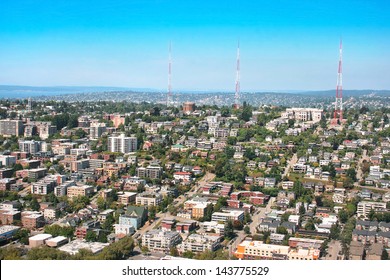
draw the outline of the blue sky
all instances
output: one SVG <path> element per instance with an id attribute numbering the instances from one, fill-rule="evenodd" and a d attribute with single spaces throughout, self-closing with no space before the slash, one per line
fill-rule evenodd
<path id="1" fill-rule="evenodd" d="M 116 86 L 167 89 L 168 44 L 171 40 L 173 53 L 172 80 L 173 90 L 225 90 L 234 91 L 237 40 L 241 42 L 241 91 L 266 90 L 317 90 L 334 88 L 336 83 L 339 39 L 343 38 L 343 80 L 345 89 L 390 89 L 390 1 L 300 0 L 237 1 L 229 0 L 221 1 L 181 0 L 176 1 L 158 0 L 128 1 L 23 0 L 1 0 L 0 5 L 0 84 L 48 86 L 62 85 L 77 86 Z"/>

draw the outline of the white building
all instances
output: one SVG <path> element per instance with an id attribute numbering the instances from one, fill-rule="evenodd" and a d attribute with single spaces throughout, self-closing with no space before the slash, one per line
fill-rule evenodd
<path id="1" fill-rule="evenodd" d="M 108 150 L 111 152 L 129 153 L 137 150 L 137 138 L 135 137 L 127 137 L 126 138 L 124 134 L 119 135 L 121 136 L 112 136 L 108 138 Z"/>
<path id="2" fill-rule="evenodd" d="M 173 247 L 180 243 L 182 240 L 182 238 L 178 232 L 172 231 L 166 231 L 158 230 L 154 229 L 147 232 L 142 236 L 142 245 L 147 247 L 150 251 L 168 251 Z"/>
<path id="3" fill-rule="evenodd" d="M 184 241 L 178 246 L 178 250 L 181 252 L 191 251 L 192 252 L 203 252 L 207 250 L 214 251 L 218 249 L 220 245 L 220 236 L 204 235 L 196 234 L 192 234 Z"/>
<path id="4" fill-rule="evenodd" d="M 386 211 L 386 203 L 384 202 L 366 201 L 362 201 L 358 203 L 357 208 L 357 213 L 358 217 L 362 216 L 365 217 L 369 214 L 371 210 L 374 210 L 375 212 Z"/>

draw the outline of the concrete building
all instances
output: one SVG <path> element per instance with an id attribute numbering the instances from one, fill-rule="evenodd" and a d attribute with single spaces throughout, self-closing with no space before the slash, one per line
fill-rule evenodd
<path id="1" fill-rule="evenodd" d="M 108 138 L 108 151 L 113 152 L 127 153 L 134 152 L 137 150 L 137 138 L 135 137 L 127 137 L 126 138 L 124 134 L 119 135 L 121 136 L 112 136 Z"/>
<path id="2" fill-rule="evenodd" d="M 45 240 L 46 245 L 50 247 L 56 248 L 67 243 L 68 243 L 68 238 L 67 238 L 63 236 L 59 236 Z"/>
<path id="3" fill-rule="evenodd" d="M 45 224 L 44 216 L 39 212 L 29 211 L 25 211 L 21 213 L 21 219 L 23 226 L 24 227 L 28 229 L 37 229 L 43 227 Z"/>
<path id="4" fill-rule="evenodd" d="M 0 241 L 4 241 L 9 240 L 15 235 L 20 228 L 19 226 L 7 225 L 2 225 L 4 226 L 0 226 Z"/>
<path id="5" fill-rule="evenodd" d="M 183 105 L 183 113 L 188 114 L 189 114 L 195 111 L 195 103 L 193 102 L 184 102 Z"/>
<path id="6" fill-rule="evenodd" d="M 89 250 L 94 254 L 101 252 L 105 247 L 109 245 L 109 243 L 93 242 L 87 242 L 83 240 L 79 239 L 77 239 L 65 245 L 60 247 L 59 250 L 70 254 L 73 255 L 78 254 L 79 250 L 84 249 Z"/>
<path id="7" fill-rule="evenodd" d="M 242 222 L 244 218 L 244 211 L 236 210 L 229 210 L 231 211 L 226 210 L 225 212 L 214 212 L 212 215 L 212 221 L 223 222 L 225 222 L 229 220 L 236 221 L 240 221 Z"/>
<path id="8" fill-rule="evenodd" d="M 137 205 L 148 206 L 157 206 L 161 204 L 162 200 L 162 195 L 157 193 L 144 192 L 139 194 L 136 197 L 136 203 Z"/>
<path id="9" fill-rule="evenodd" d="M 0 162 L 1 166 L 10 167 L 15 164 L 16 164 L 16 157 L 14 156 L 4 155 L 0 155 Z"/>
<path id="10" fill-rule="evenodd" d="M 46 240 L 53 238 L 51 234 L 38 234 L 29 238 L 29 247 L 32 248 L 38 247 L 44 245 Z"/>
<path id="11" fill-rule="evenodd" d="M 213 251 L 217 250 L 220 246 L 220 241 L 221 237 L 219 236 L 208 235 L 202 234 L 204 235 L 196 234 L 192 234 L 188 236 L 186 240 L 181 243 L 177 248 L 178 248 L 179 252 L 183 252 L 190 251 L 195 253 L 199 252 L 203 252 L 207 250 L 212 251 Z"/>
<path id="12" fill-rule="evenodd" d="M 142 245 L 147 247 L 150 251 L 156 251 L 169 252 L 170 248 L 174 247 L 182 241 L 182 238 L 178 232 L 170 231 L 164 231 L 155 229 L 147 232 L 142 236 Z"/>
<path id="13" fill-rule="evenodd" d="M 106 124 L 104 123 L 92 123 L 90 127 L 90 132 L 89 134 L 91 138 L 96 139 L 100 138 L 106 130 Z"/>
<path id="14" fill-rule="evenodd" d="M 305 122 L 307 121 L 311 121 L 315 123 L 320 121 L 322 117 L 323 113 L 323 109 L 311 108 L 289 108 L 285 110 L 287 111 L 283 113 L 282 113 L 281 117 L 285 119 L 293 119 L 299 121 Z"/>
<path id="15" fill-rule="evenodd" d="M 137 175 L 137 177 L 155 179 L 159 179 L 162 175 L 162 171 L 163 171 L 162 167 L 161 167 L 157 165 L 149 165 L 148 167 L 144 168 L 145 167 L 140 167 L 136 169 Z"/>
<path id="16" fill-rule="evenodd" d="M 87 185 L 84 185 L 80 186 L 71 186 L 67 188 L 67 196 L 70 198 L 81 196 L 87 196 L 91 195 L 94 191 L 94 187 L 92 186 Z"/>
<path id="17" fill-rule="evenodd" d="M 362 217 L 366 218 L 372 209 L 373 210 L 376 212 L 386 211 L 386 203 L 384 202 L 366 201 L 362 201 L 358 203 L 357 208 L 357 213 L 358 217 Z"/>
<path id="18" fill-rule="evenodd" d="M 15 136 L 19 136 L 23 135 L 24 129 L 23 122 L 20 120 L 14 120 L 7 119 L 3 120 L 0 120 L 0 135 L 4 136 L 5 137 Z"/>
<path id="19" fill-rule="evenodd" d="M 261 241 L 253 241 L 245 240 L 237 246 L 237 250 L 233 254 L 239 259 L 249 259 L 247 260 L 256 259 L 267 259 L 271 260 L 273 259 L 280 260 L 284 260 L 288 259 L 288 255 L 290 251 L 289 246 L 277 245 L 269 244 L 265 244 Z"/>
<path id="20" fill-rule="evenodd" d="M 31 154 L 35 154 L 41 151 L 42 150 L 42 146 L 46 144 L 47 143 L 43 144 L 45 142 L 40 141 L 30 140 L 19 140 L 19 150 L 22 152 L 30 153 Z"/>

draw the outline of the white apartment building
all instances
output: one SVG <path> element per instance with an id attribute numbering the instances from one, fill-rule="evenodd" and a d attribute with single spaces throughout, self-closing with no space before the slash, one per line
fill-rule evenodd
<path id="1" fill-rule="evenodd" d="M 129 153 L 137 150 L 137 138 L 135 137 L 127 137 L 126 138 L 124 134 L 119 135 L 121 136 L 112 136 L 108 138 L 108 150 L 111 152 Z"/>
<path id="2" fill-rule="evenodd" d="M 365 217 L 369 214 L 371 210 L 374 210 L 375 212 L 386 211 L 386 203 L 384 202 L 366 201 L 362 201 L 358 203 L 357 208 L 357 213 L 358 217 L 362 216 Z"/>
<path id="3" fill-rule="evenodd" d="M 203 252 L 207 250 L 214 251 L 218 249 L 220 245 L 220 236 L 204 235 L 196 234 L 192 234 L 184 241 L 178 246 L 178 250 L 181 252 L 191 251 L 192 252 Z"/>
<path id="4" fill-rule="evenodd" d="M 170 250 L 170 248 L 174 247 L 182 241 L 182 238 L 178 232 L 172 231 L 164 231 L 155 229 L 147 232 L 142 236 L 142 246 L 146 246 L 150 251 L 161 251 L 166 252 Z"/>

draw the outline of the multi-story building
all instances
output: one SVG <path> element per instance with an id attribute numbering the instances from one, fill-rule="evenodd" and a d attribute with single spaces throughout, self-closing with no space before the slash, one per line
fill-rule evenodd
<path id="1" fill-rule="evenodd" d="M 24 128 L 23 123 L 21 120 L 14 120 L 6 119 L 4 120 L 0 120 L 0 135 L 7 137 L 14 136 L 19 136 L 23 135 Z"/>
<path id="2" fill-rule="evenodd" d="M 127 137 L 126 138 L 124 134 L 119 135 L 121 136 L 112 136 L 108 138 L 108 150 L 111 152 L 129 153 L 137 150 L 137 138 L 135 137 Z"/>
<path id="3" fill-rule="evenodd" d="M 178 247 L 179 252 L 184 252 L 189 251 L 197 253 L 198 252 L 203 252 L 207 250 L 212 251 L 213 251 L 217 250 L 220 246 L 220 241 L 221 237 L 220 236 L 193 234 L 192 234 L 188 236 L 186 240 L 181 243 Z"/>
<path id="4" fill-rule="evenodd" d="M 3 166 L 8 167 L 13 165 L 16 164 L 16 158 L 15 156 L 5 155 L 0 155 L 0 162 L 1 166 Z"/>
<path id="5" fill-rule="evenodd" d="M 163 171 L 162 167 L 161 167 L 157 165 L 150 165 L 146 168 L 142 167 L 137 168 L 137 177 L 155 179 L 159 179 L 162 175 L 162 171 Z"/>
<path id="6" fill-rule="evenodd" d="M 357 213 L 358 217 L 365 217 L 365 219 L 370 212 L 372 210 L 376 212 L 386 211 L 386 203 L 384 202 L 366 201 L 362 201 L 358 203 L 357 208 Z"/>
<path id="7" fill-rule="evenodd" d="M 24 227 L 28 229 L 35 229 L 43 227 L 45 223 L 44 216 L 39 212 L 27 211 L 25 211 L 21 213 L 21 219 L 23 226 Z"/>
<path id="8" fill-rule="evenodd" d="M 271 259 L 284 260 L 288 259 L 288 255 L 290 251 L 290 247 L 281 245 L 265 244 L 261 241 L 253 241 L 245 240 L 237 246 L 237 249 L 234 254 L 238 259 Z"/>
<path id="9" fill-rule="evenodd" d="M 73 181 L 67 181 L 61 184 L 62 185 L 57 186 L 54 188 L 54 192 L 55 196 L 59 197 L 64 196 L 68 193 L 67 192 L 68 187 L 73 186 L 74 186 L 77 184 Z"/>
<path id="10" fill-rule="evenodd" d="M 241 221 L 242 222 L 244 218 L 244 211 L 236 210 L 229 210 L 231 211 L 221 212 L 214 212 L 212 215 L 212 221 L 216 221 L 225 222 L 229 220 L 237 221 Z"/>
<path id="11" fill-rule="evenodd" d="M 44 177 L 46 175 L 47 171 L 47 169 L 45 168 L 36 168 L 32 169 L 29 169 L 28 172 L 28 178 L 34 181 L 38 180 L 40 178 Z"/>
<path id="12" fill-rule="evenodd" d="M 92 123 L 90 127 L 90 137 L 94 139 L 97 139 L 101 137 L 106 130 L 106 124 L 104 123 Z"/>
<path id="13" fill-rule="evenodd" d="M 192 113 L 193 111 L 194 113 L 195 107 L 195 103 L 193 102 L 184 102 L 183 105 L 183 113 L 188 114 Z"/>
<path id="14" fill-rule="evenodd" d="M 81 196 L 88 196 L 94 192 L 94 186 L 82 185 L 80 186 L 71 186 L 67 188 L 67 196 L 70 198 Z"/>
<path id="15" fill-rule="evenodd" d="M 20 140 L 19 143 L 19 150 L 22 152 L 30 153 L 31 154 L 35 154 L 40 151 L 42 150 L 42 146 L 43 142 L 42 141 L 28 140 Z"/>
<path id="16" fill-rule="evenodd" d="M 323 110 L 322 109 L 312 108 L 288 108 L 287 110 L 286 108 L 286 112 L 282 113 L 282 118 L 286 119 L 286 118 L 290 119 L 294 119 L 298 121 L 302 121 L 304 122 L 308 121 L 319 122 L 321 119 L 323 114 Z"/>
<path id="17" fill-rule="evenodd" d="M 174 247 L 182 241 L 182 237 L 181 236 L 178 232 L 172 231 L 164 231 L 155 229 L 147 232 L 142 236 L 142 245 L 146 247 L 151 251 L 156 251 L 169 252 L 170 248 Z"/>
<path id="18" fill-rule="evenodd" d="M 137 205 L 148 206 L 157 206 L 161 204 L 162 200 L 162 195 L 157 193 L 144 192 L 139 194 L 136 197 L 136 203 Z"/>

